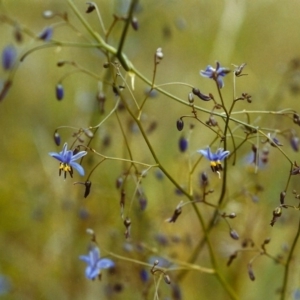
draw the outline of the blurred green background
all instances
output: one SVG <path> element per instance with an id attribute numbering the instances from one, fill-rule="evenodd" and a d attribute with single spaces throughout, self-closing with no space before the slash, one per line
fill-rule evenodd
<path id="1" fill-rule="evenodd" d="M 154 282 L 152 278 L 145 284 L 139 277 L 141 266 L 122 260 L 116 260 L 116 270 L 103 272 L 102 282 L 88 281 L 84 276 L 85 265 L 77 256 L 87 253 L 89 238 L 85 230 L 90 227 L 95 231 L 99 245 L 115 253 L 146 262 L 152 254 L 136 250 L 136 244 L 143 242 L 157 249 L 159 254 L 186 261 L 199 240 L 203 235 L 191 206 L 186 205 L 176 224 L 164 222 L 184 198 L 175 194 L 175 187 L 165 178 L 158 180 L 154 169 L 149 172 L 141 185 L 148 201 L 147 210 L 141 211 L 135 196 L 130 210 L 129 205 L 135 186 L 133 178 L 128 185 L 125 213 L 129 213 L 132 220 L 131 240 L 134 250 L 125 250 L 124 226 L 120 214 L 120 191 L 115 188 L 115 181 L 126 169 L 124 162 L 106 161 L 93 173 L 91 194 L 85 200 L 83 185 L 73 185 L 73 181 L 85 181 L 77 174 L 65 180 L 58 176 L 58 163 L 47 154 L 51 151 L 61 151 L 53 142 L 53 132 L 59 126 L 89 127 L 98 124 L 114 107 L 115 99 L 110 87 L 103 87 L 106 94 L 105 113 L 101 114 L 96 98 L 98 82 L 83 73 L 74 74 L 64 80 L 65 98 L 59 103 L 55 97 L 55 86 L 62 76 L 73 68 L 69 66 L 58 68 L 55 64 L 61 60 L 74 61 L 103 78 L 106 73 L 102 66 L 106 59 L 97 49 L 56 47 L 34 52 L 18 65 L 11 90 L 0 105 L 2 136 L 0 167 L 2 171 L 0 210 L 0 272 L 9 282 L 0 294 L 5 299 L 153 299 L 154 287 L 145 298 L 142 293 Z M 140 1 L 136 14 L 140 27 L 137 32 L 130 29 L 123 52 L 147 78 L 152 78 L 154 53 L 159 46 L 163 49 L 164 57 L 158 68 L 156 83 L 185 82 L 206 92 L 216 93 L 214 82 L 199 76 L 199 71 L 218 60 L 223 66 L 230 67 L 246 62 L 245 75 L 237 80 L 237 93 L 247 92 L 252 95 L 253 103 L 239 102 L 235 110 L 277 110 L 289 107 L 299 111 L 300 70 L 295 62 L 299 57 L 300 2 L 296 1 L 257 1 L 215 0 L 161 1 Z M 226 212 L 234 212 L 239 216 L 230 223 L 239 233 L 241 239 L 251 238 L 258 247 L 268 236 L 272 242 L 266 247 L 273 256 L 281 254 L 286 257 L 297 229 L 298 220 L 297 211 L 287 209 L 274 227 L 269 226 L 273 209 L 279 205 L 279 194 L 285 187 L 290 167 L 288 161 L 274 148 L 270 149 L 269 162 L 257 175 L 251 173 L 245 164 L 245 157 L 252 147 L 248 143 L 240 150 L 235 167 L 229 163 L 229 182 Z M 190 113 L 190 108 L 161 95 L 146 102 L 143 119 L 145 129 L 156 121 L 157 128 L 148 136 L 158 157 L 170 174 L 183 186 L 187 185 L 189 159 L 195 162 L 196 150 L 206 147 L 215 136 L 198 122 L 186 121 L 183 133 L 178 132 L 175 125 L 179 117 Z M 226 267 L 228 257 L 240 247 L 241 242 L 230 239 L 226 222 L 220 221 L 213 233 L 212 238 L 220 268 L 241 299 L 278 299 L 283 276 L 283 267 L 262 256 L 252 264 L 257 278 L 251 283 L 247 273 L 247 263 L 253 257 L 252 253 L 240 254 L 230 267 Z M 38 35 L 45 26 L 61 21 L 57 19 L 45 20 L 42 16 L 43 11 L 67 12 L 70 22 L 88 36 L 65 1 L 43 0 L 1 0 L 1 12 Z M 177 298 L 172 288 L 163 283 L 159 287 L 160 299 L 230 299 L 214 277 L 191 270 L 179 284 L 182 296 Z M 100 152 L 113 157 L 128 157 L 117 118 L 113 115 L 100 129 L 92 146 Z M 136 161 L 154 164 L 153 159 L 140 134 L 130 132 L 130 116 L 123 110 L 119 114 Z M 0 49 L 13 43 L 20 58 L 27 50 L 44 43 L 25 35 L 22 43 L 17 43 L 13 37 L 14 27 L 1 21 Z M 297 126 L 284 117 L 258 113 L 250 116 L 252 121 L 261 126 L 284 130 Z M 123 15 L 129 1 L 114 1 L 95 1 L 99 6 L 106 28 L 111 24 L 114 14 Z M 293 293 L 300 287 L 299 256 L 294 256 L 288 288 L 289 299 L 296 299 Z M 195 191 L 200 193 L 198 174 L 206 170 L 210 176 L 211 186 L 216 192 L 210 199 L 213 203 L 218 198 L 220 183 L 209 169 L 209 165 L 202 162 L 194 179 Z M 55 27 L 53 39 L 60 41 L 82 42 L 82 38 L 67 26 Z M 74 1 L 94 29 L 102 33 L 95 13 L 85 15 L 86 1 Z M 190 89 L 181 84 L 166 86 L 167 91 L 186 101 Z M 188 153 L 179 153 L 178 140 L 182 133 L 189 137 L 189 123 L 196 126 L 190 136 Z M 223 90 L 225 102 L 230 104 L 232 100 L 232 76 L 227 76 Z M 147 86 L 136 79 L 134 95 L 140 104 Z M 291 182 L 287 198 L 290 204 L 298 205 L 290 190 L 298 188 L 299 178 L 295 175 Z M 110 43 L 117 47 L 123 25 L 121 21 L 111 34 Z M 297 160 L 299 155 L 289 147 L 289 140 L 281 137 L 285 151 L 292 161 Z M 208 254 L 204 248 L 196 263 L 210 268 Z M 60 131 L 62 141 L 71 143 L 74 130 L 64 129 Z M 87 173 L 100 159 L 96 156 L 92 156 L 83 162 Z M 253 185 L 260 184 L 263 190 L 258 193 L 259 200 L 255 203 L 249 195 L 256 193 Z M 212 208 L 199 204 L 202 213 L 208 220 L 212 213 Z M 197 105 L 212 109 L 211 103 L 197 101 Z M 9 74 L 1 69 L 0 78 L 4 81 Z M 205 122 L 208 116 L 199 112 L 198 117 Z M 107 138 L 111 140 L 109 146 L 104 146 Z"/>

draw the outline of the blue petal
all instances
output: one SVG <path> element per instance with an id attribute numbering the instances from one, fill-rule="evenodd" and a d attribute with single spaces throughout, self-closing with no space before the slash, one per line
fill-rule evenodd
<path id="1" fill-rule="evenodd" d="M 77 160 L 82 157 L 86 155 L 88 153 L 85 151 L 81 151 L 79 152 L 73 156 L 72 157 L 71 161 L 72 160 L 73 161 Z"/>
<path id="2" fill-rule="evenodd" d="M 100 258 L 100 251 L 98 247 L 94 247 L 90 250 L 89 254 L 91 261 L 91 262 L 93 265 L 97 263 L 97 262 Z"/>
<path id="3" fill-rule="evenodd" d="M 75 162 L 70 162 L 70 166 L 77 170 L 78 172 L 81 176 L 84 176 L 85 174 L 84 168 L 79 164 Z"/>
<path id="4" fill-rule="evenodd" d="M 62 155 L 55 152 L 49 152 L 48 154 L 58 160 L 62 162 L 63 160 L 62 156 L 60 156 Z"/>
<path id="5" fill-rule="evenodd" d="M 206 71 L 201 70 L 200 73 L 201 76 L 205 77 L 212 78 L 213 74 L 215 71 L 215 70 L 212 66 L 208 65 L 205 70 Z"/>
<path id="6" fill-rule="evenodd" d="M 93 280 L 97 277 L 100 271 L 97 267 L 96 269 L 95 266 L 87 266 L 86 271 L 85 269 L 85 274 L 88 279 Z"/>
<path id="7" fill-rule="evenodd" d="M 223 151 L 223 149 L 219 148 L 221 149 L 218 149 L 222 151 L 218 154 L 218 160 L 222 161 L 223 160 L 230 154 L 230 151 Z"/>
<path id="8" fill-rule="evenodd" d="M 65 154 L 63 158 L 64 159 L 64 163 L 70 164 L 72 160 L 73 154 L 74 153 L 70 150 L 68 150 Z"/>
<path id="9" fill-rule="evenodd" d="M 87 263 L 88 264 L 90 264 L 90 257 L 85 255 L 81 255 L 80 257 L 79 255 L 79 259 Z"/>
<path id="10" fill-rule="evenodd" d="M 211 161 L 213 160 L 213 156 L 211 152 L 209 147 L 205 148 L 207 149 L 198 150 L 197 152 L 201 154 L 207 159 Z"/>
<path id="11" fill-rule="evenodd" d="M 62 156 L 66 156 L 65 155 L 67 151 L 67 143 L 64 143 L 64 145 L 62 151 L 60 153 Z"/>
<path id="12" fill-rule="evenodd" d="M 105 269 L 113 267 L 115 265 L 113 261 L 111 259 L 103 258 L 104 259 L 100 259 L 97 263 L 97 268 L 101 269 Z"/>
<path id="13" fill-rule="evenodd" d="M 218 85 L 220 89 L 224 87 L 224 83 L 222 78 L 219 76 L 217 78 Z"/>

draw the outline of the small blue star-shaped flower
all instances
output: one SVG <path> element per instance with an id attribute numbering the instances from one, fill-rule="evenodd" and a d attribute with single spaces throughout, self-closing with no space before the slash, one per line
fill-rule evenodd
<path id="1" fill-rule="evenodd" d="M 59 174 L 60 176 L 62 170 L 65 172 L 64 175 L 65 179 L 68 171 L 71 177 L 73 176 L 73 168 L 76 169 L 81 176 L 84 176 L 85 173 L 83 168 L 79 163 L 75 162 L 77 160 L 82 157 L 86 155 L 88 153 L 85 151 L 81 151 L 75 154 L 74 154 L 72 150 L 67 150 L 67 143 L 65 143 L 62 151 L 58 153 L 54 152 L 50 152 L 49 155 L 60 161 Z"/>
<path id="2" fill-rule="evenodd" d="M 221 162 L 222 161 L 230 154 L 230 151 L 224 151 L 224 149 L 223 148 L 219 148 L 216 153 L 212 153 L 209 146 L 205 149 L 200 150 L 196 151 L 201 154 L 207 159 L 211 162 L 211 168 L 213 172 L 218 172 L 223 170 Z"/>
<path id="3" fill-rule="evenodd" d="M 101 269 L 105 269 L 113 267 L 115 265 L 113 261 L 111 259 L 103 258 L 100 257 L 100 251 L 98 247 L 94 246 L 90 250 L 88 255 L 80 255 L 79 259 L 87 263 L 87 268 L 86 266 L 85 274 L 88 279 L 93 280 L 100 274 L 101 270 Z"/>
<path id="4" fill-rule="evenodd" d="M 200 75 L 204 77 L 211 78 L 216 81 L 220 89 L 224 87 L 224 83 L 222 77 L 223 77 L 229 73 L 231 71 L 227 68 L 221 67 L 219 62 L 216 62 L 216 69 L 209 65 L 208 65 L 204 71 L 202 70 L 200 71 Z"/>

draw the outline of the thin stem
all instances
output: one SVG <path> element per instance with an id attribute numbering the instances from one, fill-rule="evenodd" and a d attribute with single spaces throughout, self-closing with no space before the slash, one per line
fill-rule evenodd
<path id="1" fill-rule="evenodd" d="M 281 294 L 281 300 L 285 300 L 286 299 L 286 295 L 288 280 L 290 264 L 291 264 L 295 248 L 299 238 L 300 234 L 300 218 L 299 220 L 298 229 L 291 248 L 288 255 L 287 261 L 285 267 L 284 275 L 283 280 L 283 284 Z"/>
<path id="2" fill-rule="evenodd" d="M 127 18 L 125 22 L 125 25 L 123 29 L 119 45 L 118 46 L 117 53 L 116 55 L 127 72 L 128 71 L 130 70 L 127 66 L 126 60 L 124 60 L 124 55 L 123 57 L 122 52 L 124 45 L 125 41 L 129 26 L 130 25 L 134 9 L 135 9 L 136 5 L 138 2 L 138 0 L 132 0 L 128 13 Z"/>

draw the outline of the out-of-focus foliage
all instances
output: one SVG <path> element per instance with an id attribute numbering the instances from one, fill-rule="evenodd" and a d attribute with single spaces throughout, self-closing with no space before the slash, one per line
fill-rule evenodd
<path id="1" fill-rule="evenodd" d="M 82 163 L 87 176 L 83 177 L 74 172 L 73 178 L 58 176 L 60 163 L 49 156 L 48 152 L 60 152 L 64 142 L 73 143 L 78 129 L 98 125 L 115 107 L 120 86 L 114 90 L 109 69 L 103 67 L 107 57 L 96 47 L 81 47 L 82 43 L 91 44 L 94 40 L 66 1 L 2 0 L 0 8 L 0 50 L 12 44 L 18 56 L 12 71 L 2 68 L 0 72 L 0 87 L 6 85 L 8 78 L 12 83 L 0 104 L 2 136 L 0 167 L 3 175 L 0 184 L 0 275 L 0 295 L 12 299 L 232 299 L 216 275 L 198 271 L 196 267 L 213 268 L 208 243 L 197 253 L 199 242 L 205 235 L 193 206 L 197 206 L 207 227 L 216 208 L 204 203 L 185 204 L 188 200 L 158 168 L 146 168 L 156 164 L 153 155 L 128 111 L 120 108 L 97 131 L 81 133 L 84 146 L 93 137 L 88 152 Z M 182 132 L 177 131 L 176 122 L 181 116 L 191 114 L 188 98 L 191 88 L 179 83 L 186 83 L 206 93 L 213 93 L 218 103 L 215 81 L 199 76 L 199 71 L 218 61 L 225 67 L 247 63 L 243 73 L 249 74 L 236 79 L 237 92 L 252 94 L 251 102 L 237 101 L 235 111 L 249 110 L 257 113 L 232 116 L 254 125 L 280 131 L 279 139 L 288 159 L 299 162 L 297 149 L 299 129 L 289 117 L 278 116 L 270 112 L 290 108 L 299 112 L 300 72 L 299 3 L 295 1 L 175 0 L 140 0 L 134 14 L 138 21 L 138 30 L 129 27 L 123 51 L 136 68 L 151 81 L 158 47 L 162 49 L 163 57 L 157 66 L 155 84 L 176 83 L 162 88 L 186 102 L 187 106 L 153 90 L 145 103 L 140 120 L 155 154 L 163 166 L 177 183 L 187 192 L 191 183 L 196 201 L 206 185 L 212 190 L 206 199 L 209 204 L 217 205 L 222 181 L 210 168 L 210 163 L 203 158 L 190 179 L 191 168 L 200 156 L 197 150 L 206 148 L 217 136 L 202 124 L 191 118 L 184 118 Z M 281 206 L 282 214 L 271 227 L 273 212 L 280 204 L 280 193 L 286 189 L 291 166 L 286 157 L 263 136 L 254 136 L 251 140 L 254 144 L 267 141 L 268 155 L 262 146 L 258 173 L 254 173 L 252 143 L 245 143 L 228 161 L 226 194 L 215 225 L 209 234 L 218 270 L 240 300 L 280 298 L 285 268 L 280 262 L 286 262 L 298 228 L 299 211 Z M 101 280 L 90 281 L 84 276 L 85 266 L 78 256 L 88 253 L 90 236 L 86 234 L 86 228 L 93 228 L 102 256 L 114 260 L 115 267 L 101 272 Z M 118 16 L 125 18 L 130 0 L 101 1 L 96 1 L 106 30 Z M 130 75 L 120 66 L 120 71 L 128 83 L 122 95 L 135 113 L 133 97 L 141 105 L 150 86 L 135 76 L 133 91 Z M 286 299 L 296 299 L 300 286 L 298 244 L 289 269 Z M 76 7 L 96 32 L 103 35 L 96 11 L 86 14 L 87 5 L 84 1 L 74 0 Z M 298 207 L 299 174 L 290 179 L 284 203 Z M 92 153 L 91 149 L 109 157 L 130 159 L 128 146 L 134 160 L 146 164 L 135 169 L 126 161 L 105 159 L 92 173 L 89 188 L 86 182 L 91 171 L 103 158 Z M 222 93 L 226 107 L 230 107 L 233 97 L 232 72 L 224 78 L 225 86 Z M 118 48 L 125 20 L 117 22 L 108 39 L 109 45 Z M 194 104 L 209 111 L 213 108 L 212 101 L 202 101 L 195 96 Z M 77 45 L 45 47 L 52 40 Z M 61 145 L 57 147 L 52 136 L 59 126 Z M 204 124 L 209 119 L 209 114 L 199 110 L 197 116 Z M 263 254 L 252 262 L 253 257 L 264 248 L 278 263 Z M 42 13 L 48 10 L 62 15 L 46 19 Z M 237 136 L 243 135 L 239 125 L 232 123 Z M 20 61 L 21 56 L 40 45 L 37 49 Z M 168 270 L 186 266 L 187 272 Z M 53 29 L 50 36 L 42 35 L 49 27 Z M 224 119 L 217 118 L 218 125 L 224 127 Z M 255 250 L 237 252 L 243 246 Z M 183 265 L 196 253 L 191 265 Z M 79 66 L 88 72 L 73 72 Z M 229 151 L 234 152 L 232 142 L 229 138 Z M 125 196 L 124 212 L 119 206 Z M 60 67 L 56 64 L 64 61 L 71 62 Z M 253 270 L 256 281 L 249 280 Z M 102 87 L 96 78 L 90 73 L 102 79 Z M 177 147 L 181 138 L 186 144 Z M 131 231 L 126 240 L 124 231 Z M 125 187 L 121 182 L 128 176 Z M 221 213 L 237 214 L 227 217 Z M 214 144 L 214 152 L 221 142 Z M 66 19 L 73 27 L 66 25 Z M 225 265 L 232 259 L 230 266 Z"/>

